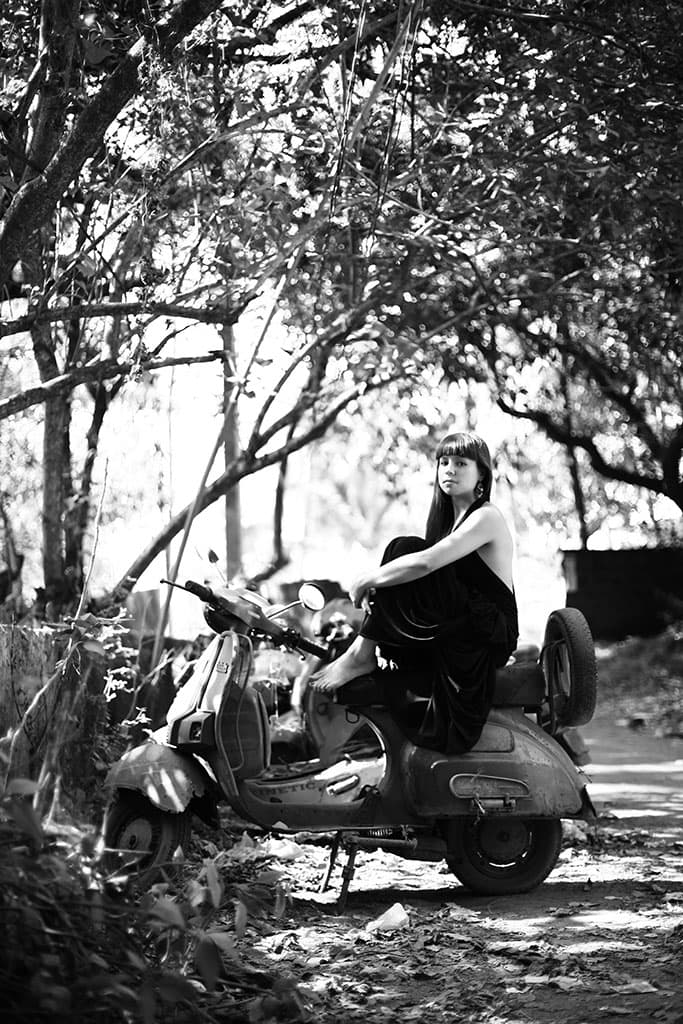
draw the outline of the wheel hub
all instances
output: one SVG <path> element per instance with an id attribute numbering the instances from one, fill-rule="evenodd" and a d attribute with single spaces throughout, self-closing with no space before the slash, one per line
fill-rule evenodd
<path id="1" fill-rule="evenodd" d="M 511 820 L 507 822 L 491 822 L 481 821 L 479 828 L 479 841 L 481 849 L 485 856 L 494 863 L 510 863 L 524 854 L 528 846 L 528 830 L 523 822 L 516 820 Z"/>
<path id="2" fill-rule="evenodd" d="M 136 818 L 127 823 L 122 830 L 117 842 L 118 848 L 139 852 L 146 852 L 150 849 L 153 837 L 151 823 L 144 818 Z"/>

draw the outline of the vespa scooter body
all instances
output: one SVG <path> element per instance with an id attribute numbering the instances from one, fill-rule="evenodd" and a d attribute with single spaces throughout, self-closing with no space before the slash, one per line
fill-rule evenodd
<path id="1" fill-rule="evenodd" d="M 231 629 L 215 637 L 197 663 L 193 676 L 180 691 L 168 712 L 167 724 L 146 743 L 127 753 L 111 770 L 106 784 L 114 790 L 136 790 L 159 809 L 181 815 L 188 807 L 201 813 L 226 801 L 239 815 L 264 829 L 286 833 L 307 832 L 332 833 L 357 845 L 392 848 L 406 856 L 434 860 L 446 858 L 460 878 L 456 857 L 449 859 L 451 837 L 488 820 L 514 836 L 517 822 L 556 823 L 546 876 L 559 854 L 559 819 L 593 816 L 583 776 L 564 749 L 542 726 L 541 711 L 548 690 L 541 663 L 502 669 L 498 674 L 494 707 L 475 747 L 463 755 L 447 755 L 418 747 L 405 738 L 387 709 L 380 706 L 347 707 L 322 694 L 314 695 L 313 731 L 323 756 L 312 761 L 270 766 L 269 720 L 260 693 L 248 684 L 254 651 L 248 629 Z M 325 749 L 326 734 L 352 738 L 362 727 L 375 741 L 359 753 L 342 751 L 336 760 Z M 496 888 L 482 891 L 523 891 L 519 887 Z"/>
<path id="2" fill-rule="evenodd" d="M 527 711 L 542 695 L 526 698 L 530 703 L 494 708 L 474 749 L 455 757 L 420 748 L 405 739 L 388 712 L 380 708 L 348 709 L 321 696 L 313 699 L 330 707 L 317 715 L 317 732 L 325 718 L 347 718 L 350 734 L 368 725 L 378 738 L 376 755 L 362 758 L 344 757 L 338 764 L 324 767 L 317 761 L 270 768 L 269 725 L 261 695 L 248 687 L 249 641 L 239 634 L 227 633 L 214 639 L 200 658 L 193 678 L 178 694 L 167 715 L 167 725 L 155 733 L 152 740 L 123 756 L 109 775 L 108 785 L 138 789 L 161 808 L 179 811 L 210 790 L 244 816 L 267 829 L 325 831 L 357 827 L 419 825 L 436 819 L 487 813 L 558 818 L 588 816 L 584 778 L 559 744 L 534 722 Z"/>

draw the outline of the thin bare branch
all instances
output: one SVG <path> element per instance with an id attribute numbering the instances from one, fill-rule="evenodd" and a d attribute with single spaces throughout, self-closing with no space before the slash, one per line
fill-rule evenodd
<path id="1" fill-rule="evenodd" d="M 0 402 L 0 420 L 4 419 L 44 402 L 58 393 L 71 391 L 80 384 L 100 381 L 117 377 L 123 377 L 140 372 L 153 372 L 170 367 L 220 361 L 224 356 L 223 351 L 213 351 L 201 356 L 183 356 L 160 360 L 154 359 L 122 362 L 112 359 L 93 362 L 51 379 L 45 383 L 26 390 Z"/>
<path id="2" fill-rule="evenodd" d="M 0 323 L 0 338 L 26 332 L 37 323 L 55 323 L 53 322 L 131 315 L 149 314 L 155 317 L 164 316 L 195 319 L 199 322 L 217 324 L 236 323 L 247 304 L 246 300 L 234 309 L 227 308 L 224 304 L 199 307 L 176 303 L 140 300 L 133 302 L 107 302 L 38 309 L 14 320 Z"/>
<path id="3" fill-rule="evenodd" d="M 224 495 L 229 489 L 242 479 L 270 466 L 280 463 L 284 458 L 323 436 L 342 411 L 362 394 L 386 385 L 391 381 L 388 377 L 384 381 L 367 384 L 358 384 L 341 395 L 326 411 L 322 416 L 310 424 L 301 434 L 290 438 L 279 447 L 261 456 L 240 457 L 227 467 L 225 471 L 204 490 L 194 512 L 198 514 Z M 120 601 L 133 590 L 140 576 L 184 527 L 190 510 L 189 505 L 175 515 L 141 555 L 134 561 L 112 592 L 104 601 Z M 298 410 L 292 409 L 287 423 L 298 415 Z"/>

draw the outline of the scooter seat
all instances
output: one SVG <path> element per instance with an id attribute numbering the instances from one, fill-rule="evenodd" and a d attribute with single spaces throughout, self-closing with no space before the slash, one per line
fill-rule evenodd
<path id="1" fill-rule="evenodd" d="M 546 683 L 544 673 L 539 663 L 523 662 L 518 664 L 507 665 L 497 670 L 493 699 L 493 705 L 499 707 L 512 707 L 537 708 L 543 703 L 546 695 Z"/>
<path id="2" fill-rule="evenodd" d="M 545 676 L 539 663 L 523 661 L 516 664 L 509 664 L 497 670 L 492 706 L 537 708 L 544 702 L 546 695 L 546 687 Z M 386 692 L 383 685 L 384 681 L 374 676 L 361 676 L 339 689 L 332 699 L 341 704 L 363 706 L 387 706 Z"/>

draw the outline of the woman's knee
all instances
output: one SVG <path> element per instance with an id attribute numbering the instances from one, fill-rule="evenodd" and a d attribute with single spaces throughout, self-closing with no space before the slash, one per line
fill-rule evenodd
<path id="1" fill-rule="evenodd" d="M 386 547 L 382 559 L 382 564 L 407 554 L 422 550 L 427 546 L 425 539 L 415 536 L 399 536 L 391 540 Z"/>

